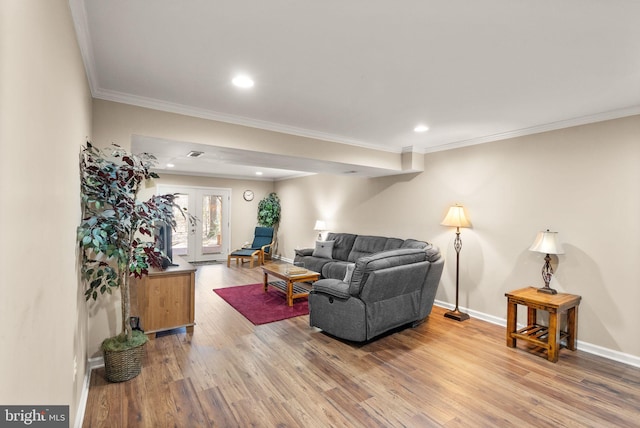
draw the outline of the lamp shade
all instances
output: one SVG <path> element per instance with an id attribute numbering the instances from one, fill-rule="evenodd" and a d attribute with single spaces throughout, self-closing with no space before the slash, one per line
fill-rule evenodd
<path id="1" fill-rule="evenodd" d="M 547 254 L 564 254 L 563 248 L 558 239 L 558 233 L 547 230 L 538 232 L 534 242 L 528 250 Z"/>
<path id="2" fill-rule="evenodd" d="M 323 231 L 327 230 L 325 222 L 321 220 L 317 220 L 316 222 L 313 230 L 318 231 Z"/>
<path id="3" fill-rule="evenodd" d="M 463 206 L 459 205 L 455 205 L 450 207 L 448 212 L 441 224 L 445 226 L 460 227 L 470 227 L 471 225 L 467 218 L 466 218 Z"/>

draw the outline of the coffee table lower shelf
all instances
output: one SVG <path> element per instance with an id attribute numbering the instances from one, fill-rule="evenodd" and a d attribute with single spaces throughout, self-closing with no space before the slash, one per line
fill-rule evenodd
<path id="1" fill-rule="evenodd" d="M 307 288 L 300 283 L 294 282 L 293 285 L 293 289 L 292 293 L 291 298 L 294 299 L 308 296 L 310 289 L 311 288 Z M 277 289 L 281 291 L 287 295 L 287 282 L 282 280 L 278 280 L 276 281 L 272 281 L 268 282 L 268 285 Z"/>

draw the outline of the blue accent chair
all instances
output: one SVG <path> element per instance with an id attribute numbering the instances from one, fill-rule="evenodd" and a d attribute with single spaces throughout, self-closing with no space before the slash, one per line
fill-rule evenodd
<path id="1" fill-rule="evenodd" d="M 254 261 L 256 258 L 259 265 L 264 264 L 265 256 L 267 255 L 271 255 L 274 242 L 274 229 L 270 227 L 256 227 L 255 229 L 253 242 L 250 247 L 235 250 L 228 255 L 227 260 L 227 265 L 229 268 L 232 257 L 236 260 L 236 264 L 247 261 L 250 263 L 250 268 L 254 268 Z"/>

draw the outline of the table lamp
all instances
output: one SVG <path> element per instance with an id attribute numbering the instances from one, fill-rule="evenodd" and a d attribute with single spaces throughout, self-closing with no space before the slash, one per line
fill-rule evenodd
<path id="1" fill-rule="evenodd" d="M 544 283 L 544 287 L 537 290 L 538 292 L 550 294 L 557 294 L 556 290 L 549 287 L 550 282 L 553 274 L 553 270 L 550 263 L 551 259 L 549 254 L 564 254 L 564 251 L 557 238 L 558 232 L 550 232 L 548 228 L 547 230 L 538 232 L 534 242 L 528 250 L 545 254 L 545 263 L 542 268 L 541 272 Z"/>
<path id="2" fill-rule="evenodd" d="M 318 236 L 318 240 L 322 241 L 322 232 L 326 230 L 326 225 L 324 221 L 320 220 L 316 220 L 315 227 L 314 225 L 314 230 L 319 232 Z"/>
<path id="3" fill-rule="evenodd" d="M 471 227 L 470 223 L 467 219 L 465 215 L 463 206 L 456 204 L 455 206 L 451 206 L 441 225 L 447 226 L 456 227 L 456 237 L 454 243 L 454 248 L 456 252 L 456 287 L 455 310 L 446 312 L 443 316 L 459 321 L 463 321 L 469 319 L 469 315 L 460 311 L 458 307 L 459 289 L 459 254 L 462 247 L 462 243 L 460 237 L 460 227 Z"/>

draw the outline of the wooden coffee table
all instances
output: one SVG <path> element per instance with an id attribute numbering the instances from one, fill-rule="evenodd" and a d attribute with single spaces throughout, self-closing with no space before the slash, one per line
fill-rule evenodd
<path id="1" fill-rule="evenodd" d="M 262 266 L 264 277 L 264 291 L 266 292 L 269 285 L 285 293 L 287 298 L 287 302 L 288 306 L 293 306 L 293 299 L 308 296 L 310 290 L 299 283 L 304 282 L 314 282 L 318 280 L 321 275 L 317 272 L 307 270 L 303 273 L 297 274 L 290 274 L 286 271 L 294 266 L 287 264 L 277 264 L 271 263 Z M 269 275 L 279 279 L 272 282 L 268 280 Z"/>

